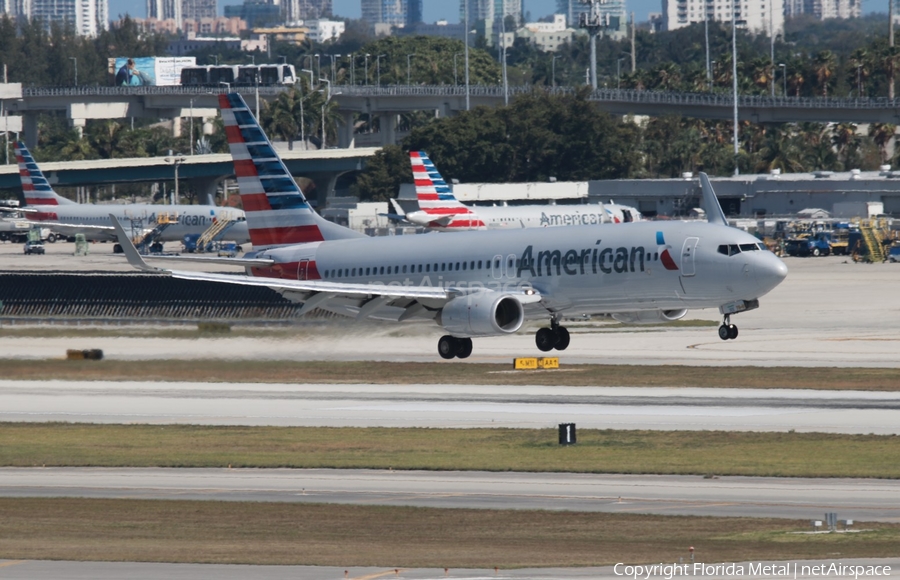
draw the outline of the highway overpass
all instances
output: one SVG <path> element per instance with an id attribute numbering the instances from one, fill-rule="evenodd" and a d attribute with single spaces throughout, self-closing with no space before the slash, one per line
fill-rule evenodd
<path id="1" fill-rule="evenodd" d="M 174 179 L 174 165 L 163 157 L 111 159 L 40 163 L 41 168 L 52 185 L 70 187 L 104 185 L 124 183 L 169 181 Z M 328 199 L 333 196 L 335 184 L 339 176 L 345 173 L 364 169 L 366 160 L 377 152 L 378 148 L 359 148 L 355 149 L 340 149 L 279 151 L 290 172 L 297 177 L 307 177 L 317 185 L 311 199 L 326 208 Z M 182 155 L 183 162 L 179 164 L 179 182 L 191 184 L 201 193 L 214 193 L 217 185 L 234 174 L 231 154 Z M 0 189 L 19 191 L 21 187 L 17 165 L 0 165 Z"/>
<path id="2" fill-rule="evenodd" d="M 22 99 L 3 99 L 8 114 L 22 116 L 26 143 L 33 144 L 36 139 L 37 113 L 61 111 L 75 128 L 83 127 L 87 119 L 143 117 L 180 119 L 191 117 L 209 119 L 217 115 L 217 95 L 225 89 L 197 87 L 97 87 L 42 88 L 22 88 Z M 331 96 L 337 102 L 343 121 L 340 133 L 339 146 L 354 147 L 353 113 L 366 113 L 380 117 L 382 145 L 396 141 L 396 115 L 415 110 L 432 110 L 443 116 L 452 115 L 466 109 L 466 86 L 379 86 L 337 85 L 331 88 Z M 900 99 L 739 96 L 739 119 L 754 122 L 807 122 L 900 123 Z M 733 115 L 733 99 L 729 94 L 693 93 L 599 89 L 589 96 L 600 108 L 613 114 L 658 116 L 671 114 L 708 119 L 731 119 Z M 471 86 L 468 91 L 469 106 L 496 106 L 503 103 L 505 94 L 502 86 Z M 522 86 L 509 88 L 510 99 L 535 90 L 563 94 L 575 93 L 576 87 L 553 88 Z M 259 100 L 272 100 L 283 87 L 259 87 Z M 255 106 L 256 89 L 249 87 L 235 89 L 243 93 L 251 107 Z"/>

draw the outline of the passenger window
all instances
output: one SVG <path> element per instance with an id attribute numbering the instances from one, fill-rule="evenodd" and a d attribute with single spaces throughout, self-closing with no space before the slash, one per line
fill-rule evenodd
<path id="1" fill-rule="evenodd" d="M 458 261 L 455 266 L 455 270 L 458 271 L 460 270 L 460 264 Z"/>
<path id="2" fill-rule="evenodd" d="M 478 268 L 479 270 L 482 269 L 482 262 L 480 259 L 478 262 Z"/>
<path id="3" fill-rule="evenodd" d="M 407 273 L 407 266 L 405 265 L 403 265 L 402 269 L 402 273 Z"/>
<path id="4" fill-rule="evenodd" d="M 470 264 L 470 269 L 473 270 L 475 269 L 475 262 L 473 259 Z"/>
<path id="5" fill-rule="evenodd" d="M 384 267 L 382 267 L 384 266 L 380 267 L 380 274 L 383 275 L 384 275 Z"/>
<path id="6" fill-rule="evenodd" d="M 426 270 L 424 271 L 429 272 L 430 272 L 431 264 L 426 264 Z"/>
<path id="7" fill-rule="evenodd" d="M 418 272 L 421 273 L 422 271 L 422 266 L 420 263 L 418 266 Z"/>
<path id="8" fill-rule="evenodd" d="M 441 271 L 445 271 L 446 269 L 446 263 L 441 263 Z"/>

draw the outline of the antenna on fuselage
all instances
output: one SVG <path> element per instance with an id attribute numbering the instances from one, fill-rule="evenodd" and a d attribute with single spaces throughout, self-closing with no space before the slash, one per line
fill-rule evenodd
<path id="1" fill-rule="evenodd" d="M 701 171 L 699 174 L 703 201 L 703 205 L 707 215 L 707 219 L 709 223 L 727 226 L 729 225 L 723 211 L 706 173 Z"/>

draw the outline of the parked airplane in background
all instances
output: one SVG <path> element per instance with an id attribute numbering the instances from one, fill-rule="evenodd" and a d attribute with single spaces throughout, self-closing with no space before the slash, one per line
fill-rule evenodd
<path id="1" fill-rule="evenodd" d="M 157 269 L 148 265 L 135 250 L 118 224 L 120 240 L 132 265 L 177 278 L 269 287 L 302 304 L 301 313 L 317 308 L 363 319 L 368 317 L 401 321 L 413 318 L 432 319 L 448 333 L 438 341 L 438 353 L 444 358 L 467 358 L 472 352 L 472 337 L 500 336 L 517 332 L 526 319 L 549 320 L 549 326 L 536 331 L 536 345 L 542 352 L 569 346 L 569 333 L 561 323 L 564 317 L 609 314 L 621 321 L 644 323 L 678 320 L 690 309 L 718 308 L 725 318 L 718 332 L 722 339 L 737 338 L 738 330 L 730 321 L 730 315 L 758 307 L 758 298 L 776 287 L 787 275 L 786 265 L 754 237 L 728 225 L 705 174 L 701 178 L 709 222 L 642 222 L 613 227 L 578 226 L 565 229 L 543 228 L 464 232 L 451 236 L 435 235 L 368 237 L 320 218 L 312 209 L 239 94 L 220 95 L 220 104 L 254 248 L 252 259 L 234 261 L 247 267 L 249 276 Z"/>
<path id="2" fill-rule="evenodd" d="M 643 216 L 634 208 L 615 204 L 563 205 L 479 206 L 468 206 L 458 201 L 429 157 L 422 151 L 410 151 L 410 158 L 419 208 L 416 212 L 403 213 L 395 201 L 393 205 L 397 213 L 396 217 L 413 224 L 441 231 L 455 231 L 587 225 L 641 221 Z"/>
<path id="3" fill-rule="evenodd" d="M 160 233 L 158 241 L 182 241 L 185 235 L 203 233 L 215 223 L 224 220 L 237 220 L 227 230 L 227 239 L 239 243 L 247 243 L 249 236 L 243 211 L 234 208 L 196 205 L 170 205 L 148 204 L 99 205 L 79 204 L 60 196 L 54 191 L 23 142 L 16 142 L 15 151 L 26 206 L 16 208 L 31 222 L 69 237 L 81 233 L 89 240 L 115 240 L 117 235 L 110 217 L 111 212 L 137 235 L 149 232 L 168 220 L 172 221 Z"/>

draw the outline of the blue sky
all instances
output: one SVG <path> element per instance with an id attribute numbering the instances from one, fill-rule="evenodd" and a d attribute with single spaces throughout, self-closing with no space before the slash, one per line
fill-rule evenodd
<path id="1" fill-rule="evenodd" d="M 424 0 L 424 20 L 429 23 L 441 19 L 445 19 L 452 22 L 458 21 L 459 4 L 458 0 Z M 132 0 L 109 0 L 109 7 L 111 19 L 116 19 L 118 15 L 128 13 L 136 17 L 146 17 L 146 3 Z M 638 21 L 645 21 L 649 12 L 654 11 L 661 11 L 661 0 L 627 0 L 628 11 L 634 11 Z M 554 12 L 556 7 L 556 0 L 525 0 L 525 10 L 530 11 L 533 18 L 537 18 Z M 356 18 L 360 18 L 360 0 L 333 0 L 335 15 Z M 886 11 L 886 2 L 876 2 L 872 0 L 864 1 L 864 12 Z M 241 0 L 218 0 L 220 15 L 225 4 L 239 4 Z"/>

